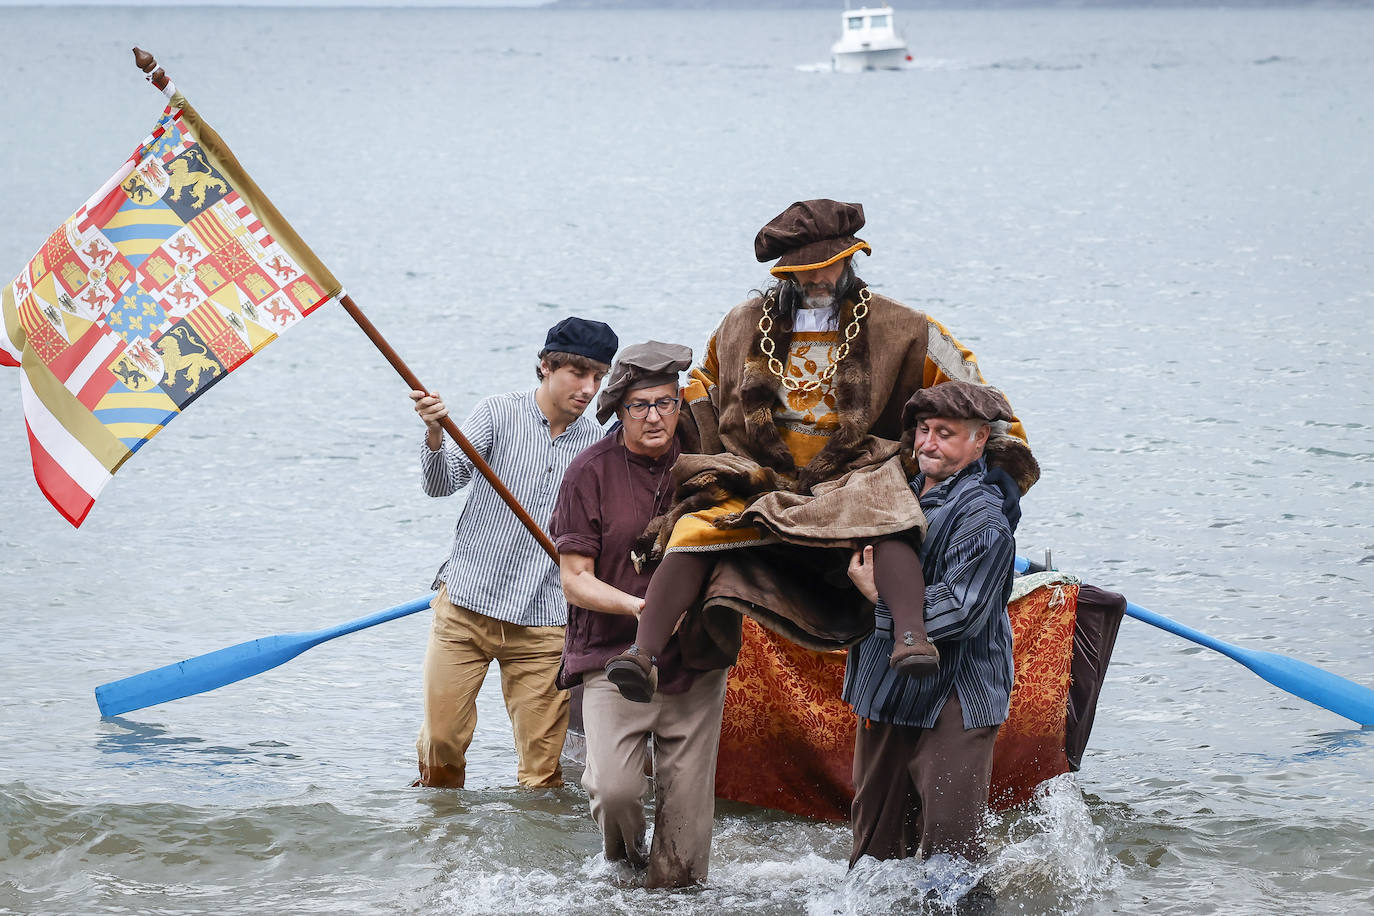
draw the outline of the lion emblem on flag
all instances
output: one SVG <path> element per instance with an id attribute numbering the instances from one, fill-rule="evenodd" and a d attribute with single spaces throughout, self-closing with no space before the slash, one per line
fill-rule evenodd
<path id="1" fill-rule="evenodd" d="M 164 385 L 179 387 L 184 384 L 186 395 L 194 394 L 206 382 L 221 374 L 223 368 L 210 354 L 209 349 L 203 344 L 191 339 L 182 327 L 175 327 L 154 344 L 161 356 L 165 372 Z"/>
<path id="2" fill-rule="evenodd" d="M 228 193 L 230 187 L 214 172 L 200 149 L 194 147 L 181 157 L 177 158 L 167 165 L 170 199 L 180 202 L 189 190 L 195 207 L 200 208 L 205 207 L 207 194 L 216 191 Z M 193 171 L 191 165 L 192 160 L 199 167 Z"/>

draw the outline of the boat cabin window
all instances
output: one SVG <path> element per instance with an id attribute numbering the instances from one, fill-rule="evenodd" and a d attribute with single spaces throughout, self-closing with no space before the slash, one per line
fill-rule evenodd
<path id="1" fill-rule="evenodd" d="M 871 26 L 875 29 L 884 29 L 888 27 L 889 16 L 885 14 L 880 15 L 875 15 L 871 17 Z"/>
<path id="2" fill-rule="evenodd" d="M 863 16 L 854 16 L 847 19 L 847 26 L 849 30 L 860 30 L 863 26 Z"/>

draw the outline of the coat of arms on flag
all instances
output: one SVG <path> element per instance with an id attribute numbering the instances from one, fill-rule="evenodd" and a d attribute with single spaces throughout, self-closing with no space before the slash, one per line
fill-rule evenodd
<path id="1" fill-rule="evenodd" d="M 169 82 L 165 91 L 170 101 L 153 130 L 115 175 L 47 239 L 14 281 L 3 288 L 0 365 L 17 366 L 35 476 L 41 490 L 64 517 L 78 527 L 113 473 L 177 414 L 283 332 L 341 291 L 337 281 L 290 227 L 238 163 L 221 139 Z"/>

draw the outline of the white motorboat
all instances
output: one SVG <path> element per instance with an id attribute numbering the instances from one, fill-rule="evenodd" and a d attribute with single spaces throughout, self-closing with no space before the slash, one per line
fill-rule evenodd
<path id="1" fill-rule="evenodd" d="M 893 10 L 886 5 L 882 7 L 868 7 L 845 10 L 842 15 L 842 35 L 832 47 L 832 69 L 841 72 L 855 72 L 884 69 L 900 69 L 911 59 L 905 40 L 898 35 L 895 28 Z"/>

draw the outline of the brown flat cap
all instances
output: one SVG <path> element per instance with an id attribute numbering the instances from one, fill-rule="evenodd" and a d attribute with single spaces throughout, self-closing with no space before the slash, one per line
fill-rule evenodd
<path id="1" fill-rule="evenodd" d="M 999 420 L 1012 421 L 1014 417 L 1008 402 L 1001 392 L 989 386 L 961 381 L 948 381 L 929 388 L 918 390 L 907 402 L 903 411 L 903 428 L 910 428 L 919 420 L 928 418 L 969 419 L 991 422 Z"/>
<path id="2" fill-rule="evenodd" d="M 613 364 L 603 389 L 598 398 L 596 418 L 603 425 L 615 411 L 616 407 L 630 391 L 671 383 L 677 385 L 679 373 L 690 367 L 693 351 L 687 346 L 650 340 L 625 347 Z"/>
<path id="3" fill-rule="evenodd" d="M 755 237 L 755 254 L 759 263 L 779 259 L 769 271 L 778 277 L 793 271 L 819 269 L 862 250 L 871 254 L 870 245 L 853 235 L 866 224 L 862 205 L 825 199 L 795 202 L 761 229 Z"/>

